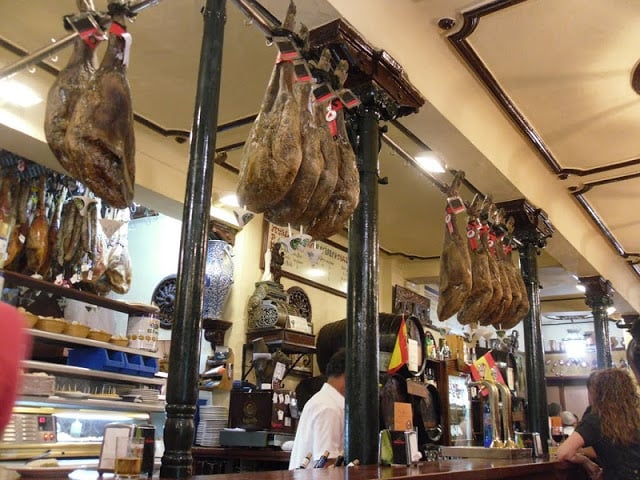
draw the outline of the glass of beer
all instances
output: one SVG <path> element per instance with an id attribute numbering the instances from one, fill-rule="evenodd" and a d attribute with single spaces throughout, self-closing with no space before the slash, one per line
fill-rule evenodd
<path id="1" fill-rule="evenodd" d="M 139 479 L 140 477 L 144 442 L 144 438 L 118 437 L 116 440 L 115 473 L 117 479 Z"/>

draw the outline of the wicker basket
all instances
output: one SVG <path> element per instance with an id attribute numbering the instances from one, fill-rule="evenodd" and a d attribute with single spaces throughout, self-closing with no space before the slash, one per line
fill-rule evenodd
<path id="1" fill-rule="evenodd" d="M 38 316 L 33 314 L 33 313 L 26 311 L 24 308 L 20 307 L 18 308 L 19 312 L 23 315 L 27 328 L 34 328 L 38 320 Z"/>
<path id="2" fill-rule="evenodd" d="M 124 337 L 125 338 L 119 337 L 121 338 L 116 337 L 112 337 L 110 338 L 109 343 L 122 347 L 124 347 L 128 346 L 129 340 L 128 338 Z"/>
<path id="3" fill-rule="evenodd" d="M 109 342 L 111 335 L 110 333 L 104 331 L 94 330 L 90 330 L 88 334 L 88 338 L 93 340 L 105 342 Z"/>
<path id="4" fill-rule="evenodd" d="M 66 334 L 74 337 L 85 338 L 87 337 L 90 331 L 90 327 L 86 325 L 80 324 L 75 324 L 71 323 L 73 324 L 68 324 L 64 332 Z"/>
<path id="5" fill-rule="evenodd" d="M 64 331 L 68 324 L 64 319 L 55 318 L 51 317 L 38 317 L 38 320 L 34 328 L 52 333 L 61 333 Z"/>

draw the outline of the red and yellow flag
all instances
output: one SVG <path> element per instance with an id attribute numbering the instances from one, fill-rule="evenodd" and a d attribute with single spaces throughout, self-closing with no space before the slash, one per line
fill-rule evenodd
<path id="1" fill-rule="evenodd" d="M 405 320 L 403 315 L 393 351 L 388 366 L 388 374 L 394 374 L 404 365 L 408 362 L 408 338 Z"/>

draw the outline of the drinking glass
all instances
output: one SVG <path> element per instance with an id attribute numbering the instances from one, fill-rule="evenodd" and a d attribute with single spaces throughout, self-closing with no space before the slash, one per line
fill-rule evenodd
<path id="1" fill-rule="evenodd" d="M 116 437 L 115 474 L 117 479 L 138 479 L 140 478 L 144 441 L 142 438 Z"/>

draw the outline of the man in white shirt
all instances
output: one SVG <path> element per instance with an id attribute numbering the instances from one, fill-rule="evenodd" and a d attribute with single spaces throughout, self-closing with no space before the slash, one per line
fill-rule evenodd
<path id="1" fill-rule="evenodd" d="M 341 349 L 331 357 L 326 367 L 327 382 L 322 386 L 321 390 L 311 397 L 304 407 L 298 425 L 289 465 L 290 470 L 299 468 L 303 463 L 307 454 L 311 452 L 312 456 L 310 467 L 323 455 L 325 451 L 329 451 L 329 458 L 335 458 L 344 451 L 345 368 L 346 350 Z"/>

